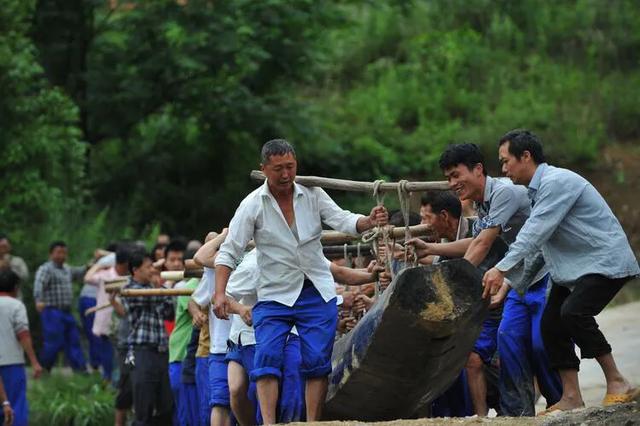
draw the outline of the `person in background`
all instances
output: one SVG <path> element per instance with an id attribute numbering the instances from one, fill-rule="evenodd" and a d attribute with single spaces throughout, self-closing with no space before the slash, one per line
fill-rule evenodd
<path id="1" fill-rule="evenodd" d="M 84 279 L 85 283 L 90 283 L 97 287 L 97 292 L 96 303 L 98 307 L 110 303 L 110 297 L 105 290 L 105 282 L 119 278 L 128 275 L 128 266 L 130 249 L 122 245 L 116 249 L 115 255 L 102 256 L 87 272 Z M 112 320 L 113 308 L 106 308 L 98 311 L 94 314 L 89 314 L 94 316 L 92 323 L 91 334 L 95 337 L 98 355 L 97 356 L 98 363 L 102 367 L 103 378 L 107 381 L 111 382 L 113 367 L 113 347 L 109 338 L 112 328 Z M 85 311 L 79 312 L 83 316 Z M 114 258 L 113 261 L 105 258 Z"/>
<path id="2" fill-rule="evenodd" d="M 170 425 L 172 421 L 173 398 L 171 392 L 167 367 L 168 363 L 168 337 L 162 320 L 174 317 L 174 300 L 168 296 L 138 296 L 122 298 L 130 329 L 127 342 L 129 351 L 126 360 L 131 367 L 131 380 L 133 392 L 133 403 L 135 415 L 134 425 Z M 141 252 L 131 253 L 129 265 L 131 279 L 124 289 L 149 289 L 162 286 L 158 284 L 152 284 L 154 270 L 150 256 Z"/>
<path id="3" fill-rule="evenodd" d="M 99 283 L 92 281 L 88 281 L 85 273 L 84 283 L 78 301 L 78 310 L 82 325 L 83 330 L 89 346 L 89 363 L 93 370 L 97 370 L 102 367 L 103 378 L 107 381 L 111 381 L 113 350 L 107 337 L 105 343 L 98 335 L 94 334 L 92 330 L 94 325 L 95 313 L 86 314 L 86 310 L 96 307 Z M 96 249 L 94 253 L 95 262 L 92 267 L 98 266 L 103 268 L 112 267 L 115 261 L 115 245 L 111 244 L 106 250 Z"/>
<path id="4" fill-rule="evenodd" d="M 40 356 L 41 363 L 46 370 L 51 370 L 56 360 L 58 353 L 63 350 L 70 364 L 74 371 L 86 372 L 86 362 L 80 343 L 79 333 L 75 319 L 71 312 L 73 294 L 72 281 L 82 281 L 86 271 L 86 267 L 71 267 L 66 264 L 68 253 L 66 244 L 62 240 L 51 243 L 49 250 L 49 261 L 40 266 L 36 272 L 34 284 L 34 295 L 36 310 L 40 313 L 44 343 Z"/>
<path id="5" fill-rule="evenodd" d="M 28 267 L 22 258 L 12 255 L 12 248 L 8 235 L 0 233 L 0 269 L 10 268 L 20 279 L 21 283 L 25 283 L 28 279 L 29 275 Z"/>
<path id="6" fill-rule="evenodd" d="M 4 388 L 0 397 L 3 403 L 3 412 L 0 416 L 0 423 L 7 424 L 11 419 L 15 426 L 26 426 L 28 422 L 28 404 L 26 394 L 26 381 L 24 352 L 26 352 L 33 369 L 34 378 L 39 378 L 42 370 L 34 352 L 31 339 L 26 309 L 23 303 L 16 298 L 18 289 L 19 276 L 9 269 L 2 269 L 0 273 L 0 375 Z"/>

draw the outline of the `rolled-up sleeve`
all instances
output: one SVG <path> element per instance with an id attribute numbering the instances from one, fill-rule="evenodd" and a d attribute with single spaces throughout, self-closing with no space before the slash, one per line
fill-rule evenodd
<path id="1" fill-rule="evenodd" d="M 495 267 L 499 270 L 505 272 L 510 270 L 526 257 L 531 255 L 540 250 L 542 246 L 553 234 L 559 225 L 581 194 L 585 187 L 576 185 L 570 182 L 555 182 L 551 184 L 542 185 L 538 191 L 535 205 L 529 217 L 519 232 L 515 242 L 511 244 L 508 253 Z"/>
<path id="2" fill-rule="evenodd" d="M 12 324 L 13 330 L 16 335 L 25 331 L 29 331 L 29 325 L 27 313 L 25 306 L 22 304 L 16 306 L 17 307 L 12 318 Z"/>
<path id="3" fill-rule="evenodd" d="M 347 210 L 343 209 L 335 203 L 323 189 L 316 187 L 314 191 L 316 195 L 318 203 L 318 208 L 322 221 L 333 229 L 350 234 L 358 234 L 357 227 L 357 223 L 360 218 L 365 216 L 359 214 L 355 214 Z"/>
<path id="4" fill-rule="evenodd" d="M 257 211 L 259 207 L 258 203 L 259 199 L 259 195 L 249 198 L 245 198 L 236 211 L 229 225 L 228 234 L 217 255 L 215 261 L 215 266 L 222 265 L 235 269 L 238 260 L 244 251 L 247 244 L 253 237 Z"/>

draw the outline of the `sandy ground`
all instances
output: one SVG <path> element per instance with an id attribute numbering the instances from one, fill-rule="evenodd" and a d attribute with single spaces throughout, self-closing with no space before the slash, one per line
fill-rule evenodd
<path id="1" fill-rule="evenodd" d="M 636 403 L 613 407 L 603 408 L 600 404 L 606 390 L 603 374 L 595 360 L 583 360 L 579 377 L 583 395 L 587 408 L 545 417 L 511 418 L 455 418 L 402 420 L 375 423 L 376 425 L 405 426 L 460 424 L 481 424 L 490 423 L 500 425 L 603 425 L 640 425 L 640 406 Z M 610 343 L 619 368 L 627 378 L 636 385 L 640 385 L 640 301 L 605 309 L 597 318 L 598 324 Z M 316 424 L 331 426 L 352 426 L 366 424 L 362 422 L 323 422 Z M 537 411 L 544 409 L 545 403 L 542 398 L 537 405 Z"/>

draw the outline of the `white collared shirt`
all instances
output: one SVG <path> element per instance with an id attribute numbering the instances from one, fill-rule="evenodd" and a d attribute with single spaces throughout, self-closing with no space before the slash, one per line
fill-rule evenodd
<path id="1" fill-rule="evenodd" d="M 295 238 L 266 182 L 250 194 L 242 201 L 229 225 L 229 233 L 216 258 L 216 265 L 222 265 L 234 269 L 248 242 L 253 238 L 258 250 L 257 262 L 259 271 L 257 287 L 258 301 L 275 301 L 288 306 L 293 306 L 302 289 L 305 276 L 310 279 L 325 301 L 329 301 L 336 296 L 334 282 L 324 257 L 320 240 L 323 222 L 334 229 L 346 233 L 357 234 L 356 223 L 361 216 L 342 209 L 319 187 L 308 188 L 294 183 L 293 204 L 296 224 L 299 240 Z"/>

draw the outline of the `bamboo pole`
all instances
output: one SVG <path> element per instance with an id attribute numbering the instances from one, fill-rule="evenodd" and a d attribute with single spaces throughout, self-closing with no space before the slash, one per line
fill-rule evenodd
<path id="1" fill-rule="evenodd" d="M 112 283 L 106 284 L 105 285 L 105 290 L 107 293 L 118 292 L 128 283 L 128 278 L 127 280 L 115 281 L 110 282 Z"/>
<path id="2" fill-rule="evenodd" d="M 135 297 L 158 296 L 188 296 L 192 294 L 194 290 L 193 289 L 185 288 L 176 289 L 170 288 L 154 288 L 150 289 L 124 289 L 120 291 L 120 297 Z"/>
<path id="3" fill-rule="evenodd" d="M 104 304 L 95 306 L 87 309 L 86 311 L 85 309 L 84 315 L 86 316 L 96 312 L 99 311 L 103 310 L 112 306 L 113 305 L 109 302 Z"/>
<path id="4" fill-rule="evenodd" d="M 362 192 L 373 193 L 374 183 L 322 177 L 310 176 L 296 176 L 295 181 L 302 185 L 311 187 L 315 186 L 330 189 L 357 192 Z M 431 190 L 448 190 L 449 188 L 447 181 L 433 181 L 431 182 L 408 182 L 404 188 L 409 192 L 421 192 Z M 394 182 L 382 182 L 378 188 L 379 192 L 397 192 L 399 184 Z M 265 175 L 260 171 L 254 170 L 249 174 L 252 179 L 261 182 L 265 180 Z"/>
<path id="5" fill-rule="evenodd" d="M 362 237 L 355 235 L 347 234 L 335 231 L 323 231 L 321 239 L 322 243 L 328 245 L 334 245 L 348 243 L 355 240 L 358 240 Z M 412 237 L 425 236 L 432 234 L 433 231 L 429 225 L 414 225 L 409 228 Z M 404 239 L 405 227 L 394 227 L 391 231 L 390 236 L 397 239 Z"/>
<path id="6" fill-rule="evenodd" d="M 177 282 L 187 278 L 201 278 L 203 274 L 203 269 L 202 268 L 198 269 L 190 269 L 182 271 L 161 271 L 161 278 L 165 280 L 173 281 Z"/>

